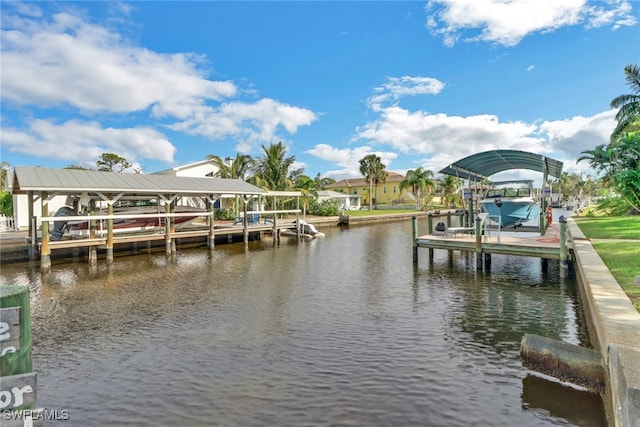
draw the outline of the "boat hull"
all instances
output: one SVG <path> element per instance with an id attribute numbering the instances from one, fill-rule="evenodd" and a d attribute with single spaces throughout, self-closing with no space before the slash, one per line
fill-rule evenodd
<path id="1" fill-rule="evenodd" d="M 538 213 L 538 206 L 532 199 L 522 198 L 516 199 L 496 198 L 484 199 L 479 202 L 483 211 L 489 214 L 489 218 L 497 223 L 499 218 L 501 228 L 512 226 L 520 226 L 523 222 L 535 219 Z"/>
<path id="2" fill-rule="evenodd" d="M 166 217 L 160 216 L 157 210 L 142 210 L 133 208 L 114 212 L 115 216 L 112 221 L 112 228 L 114 233 L 129 233 L 160 230 L 165 227 Z M 54 222 L 54 228 L 50 234 L 52 240 L 61 240 L 65 233 L 74 238 L 81 238 L 89 236 L 89 220 L 72 220 L 77 214 L 71 207 L 63 207 L 55 214 L 62 219 Z M 204 211 L 196 208 L 184 207 L 179 207 L 175 213 L 193 213 L 193 215 L 183 216 L 177 216 L 173 218 L 173 224 L 177 227 L 181 225 L 186 224 L 203 214 Z M 96 220 L 96 225 L 95 234 L 99 236 L 107 234 L 107 220 Z M 123 218 L 118 218 L 119 213 L 121 215 L 135 215 L 140 214 L 140 216 Z M 100 215 L 104 215 L 104 212 L 99 212 Z"/>

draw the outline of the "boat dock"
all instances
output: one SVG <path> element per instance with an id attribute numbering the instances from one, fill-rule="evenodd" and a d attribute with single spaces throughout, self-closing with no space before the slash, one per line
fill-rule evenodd
<path id="1" fill-rule="evenodd" d="M 548 227 L 542 236 L 539 232 L 521 231 L 507 231 L 491 225 L 490 221 L 486 217 L 476 216 L 474 227 L 442 227 L 443 223 L 439 223 L 433 228 L 431 215 L 428 219 L 428 230 L 433 230 L 430 234 L 418 235 L 418 229 L 417 218 L 413 217 L 413 255 L 414 263 L 418 262 L 418 248 L 425 248 L 429 249 L 429 260 L 433 259 L 434 249 L 453 251 L 475 252 L 477 260 L 477 269 L 482 270 L 484 266 L 490 265 L 492 254 L 538 257 L 544 259 L 557 259 L 561 261 L 561 274 L 566 273 L 567 262 L 571 260 L 572 255 L 567 248 L 567 225 L 565 217 L 561 217 L 557 224 Z"/>

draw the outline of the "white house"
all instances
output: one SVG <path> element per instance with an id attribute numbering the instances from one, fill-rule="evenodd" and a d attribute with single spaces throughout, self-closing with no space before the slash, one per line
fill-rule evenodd
<path id="1" fill-rule="evenodd" d="M 346 210 L 358 210 L 361 208 L 360 197 L 356 194 L 348 194 L 335 191 L 327 190 L 322 190 L 318 192 L 317 202 L 320 203 L 325 200 L 335 200 L 339 202 L 338 206 L 341 211 Z"/>

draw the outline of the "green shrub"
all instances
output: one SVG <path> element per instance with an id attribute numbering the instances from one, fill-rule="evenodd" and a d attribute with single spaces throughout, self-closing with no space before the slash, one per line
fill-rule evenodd
<path id="1" fill-rule="evenodd" d="M 319 204 L 316 200 L 309 200 L 309 207 L 308 211 L 310 215 L 325 216 L 335 216 L 339 215 L 338 201 L 332 200 L 325 200 Z"/>
<path id="2" fill-rule="evenodd" d="M 0 214 L 5 216 L 12 217 L 13 215 L 13 199 L 11 193 L 4 191 L 0 192 Z"/>
<path id="3" fill-rule="evenodd" d="M 606 216 L 623 216 L 629 213 L 631 207 L 627 201 L 621 197 L 612 197 L 599 201 L 595 209 Z"/>
<path id="4" fill-rule="evenodd" d="M 214 219 L 217 220 L 231 220 L 235 218 L 233 218 L 233 214 L 230 210 L 222 209 L 216 209 L 214 213 Z"/>

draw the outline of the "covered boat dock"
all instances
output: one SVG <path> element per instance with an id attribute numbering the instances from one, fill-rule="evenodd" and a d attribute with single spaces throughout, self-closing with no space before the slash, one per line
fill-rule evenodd
<path id="1" fill-rule="evenodd" d="M 31 167 L 15 167 L 12 188 L 13 195 L 26 194 L 28 199 L 29 215 L 29 245 L 33 257 L 40 256 L 41 270 L 46 271 L 51 268 L 51 250 L 88 247 L 90 264 L 97 263 L 97 248 L 105 249 L 107 263 L 113 263 L 113 249 L 115 244 L 160 241 L 164 240 L 168 256 L 176 252 L 175 239 L 195 237 L 207 238 L 207 247 L 213 248 L 216 236 L 236 234 L 244 235 L 244 243 L 248 242 L 250 233 L 269 231 L 276 236 L 282 228 L 292 228 L 291 224 L 277 221 L 284 215 L 294 214 L 299 222 L 299 192 L 268 192 L 242 180 L 205 177 L 200 178 L 147 174 L 131 174 L 72 169 L 54 169 Z M 79 239 L 50 240 L 50 232 L 55 223 L 69 220 L 89 222 L 88 237 Z M 136 219 L 142 216 L 154 217 L 161 226 L 145 231 L 114 236 L 113 222 L 117 219 Z M 164 207 L 164 212 L 148 213 L 114 214 L 114 204 L 121 200 L 155 200 Z M 242 211 L 234 224 L 215 226 L 216 203 L 225 198 L 241 201 Z M 79 211 L 79 205 L 88 207 L 86 215 L 68 216 L 51 216 L 48 205 L 50 200 L 57 196 L 66 196 L 69 205 Z M 280 210 L 249 209 L 250 202 L 270 197 L 273 205 L 279 197 L 296 198 L 298 209 Z M 198 212 L 176 213 L 177 204 L 187 198 L 198 200 L 205 208 Z M 200 218 L 202 226 L 176 230 L 176 219 L 186 216 Z M 35 203 L 40 203 L 42 215 L 39 219 L 33 215 Z M 98 204 L 106 205 L 106 214 L 97 214 Z M 102 234 L 95 224 L 100 221 L 107 224 Z M 255 219 L 266 217 L 270 220 L 260 222 Z"/>
<path id="2" fill-rule="evenodd" d="M 449 224 L 441 230 L 433 226 L 432 216 L 428 217 L 428 235 L 418 235 L 417 219 L 414 219 L 413 236 L 414 262 L 418 261 L 418 248 L 428 248 L 431 260 L 435 249 L 455 250 L 475 252 L 477 256 L 477 268 L 481 270 L 483 265 L 490 265 L 492 254 L 504 254 L 539 257 L 543 259 L 559 259 L 562 267 L 561 274 L 566 274 L 567 261 L 572 257 L 567 250 L 567 234 L 566 219 L 560 218 L 557 226 L 550 228 L 546 213 L 550 196 L 543 193 L 540 199 L 540 216 L 536 235 L 522 231 L 514 235 L 510 233 L 501 233 L 500 228 L 492 227 L 485 214 L 481 215 L 474 205 L 473 195 L 470 190 L 465 196 L 468 208 L 461 217 L 460 227 L 453 227 Z M 463 180 L 468 180 L 468 188 L 477 188 L 492 175 L 503 171 L 522 169 L 532 170 L 543 174 L 543 187 L 547 185 L 549 177 L 560 177 L 563 166 L 562 162 L 538 154 L 515 150 L 493 150 L 468 156 L 442 169 L 438 173 L 454 176 Z"/>

